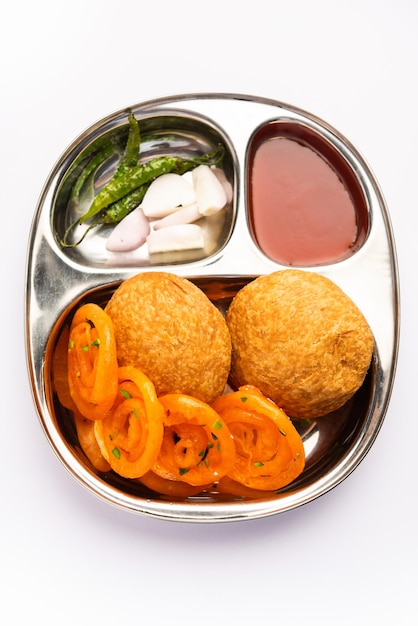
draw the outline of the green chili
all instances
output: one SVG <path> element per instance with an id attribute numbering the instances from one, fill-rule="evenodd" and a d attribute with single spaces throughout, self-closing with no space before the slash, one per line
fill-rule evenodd
<path id="1" fill-rule="evenodd" d="M 69 202 L 69 206 L 73 207 L 78 205 L 80 195 L 85 185 L 90 178 L 105 161 L 112 155 L 113 151 L 111 145 L 108 145 L 98 152 L 94 153 L 92 157 L 78 177 L 72 188 Z"/>
<path id="2" fill-rule="evenodd" d="M 132 112 L 129 112 L 129 131 L 126 145 L 124 155 L 113 178 L 118 177 L 125 173 L 138 164 L 140 152 L 140 131 L 138 122 Z"/>
<path id="3" fill-rule="evenodd" d="M 70 234 L 79 223 L 79 218 L 68 227 L 60 244 L 63 247 L 75 247 L 81 243 L 89 231 L 96 226 L 103 225 L 117 224 L 141 203 L 149 184 L 145 184 L 122 198 L 118 201 L 111 204 L 97 215 L 94 220 L 83 233 L 80 239 L 75 242 L 69 243 L 68 238 Z"/>
<path id="4" fill-rule="evenodd" d="M 110 205 L 136 189 L 162 175 L 171 172 L 182 174 L 193 169 L 198 165 L 204 163 L 216 163 L 221 157 L 219 149 L 202 156 L 189 159 L 184 159 L 177 156 L 172 156 L 156 157 L 146 162 L 133 167 L 119 177 L 113 178 L 100 190 L 89 209 L 79 220 L 80 224 L 84 223 L 105 209 Z"/>
<path id="5" fill-rule="evenodd" d="M 221 146 L 201 156 L 190 158 L 184 158 L 177 156 L 171 156 L 155 157 L 149 161 L 138 164 L 139 152 L 139 126 L 134 116 L 130 114 L 130 130 L 123 160 L 117 171 L 110 181 L 100 190 L 87 211 L 67 228 L 63 237 L 59 242 L 62 247 L 74 247 L 80 244 L 90 230 L 98 225 L 107 224 L 117 224 L 140 204 L 151 182 L 163 174 L 172 173 L 182 174 L 193 169 L 201 164 L 214 165 L 220 162 L 224 155 L 224 148 Z M 81 225 L 86 222 L 91 222 L 79 240 L 72 243 L 67 242 L 69 235 L 77 225 Z"/>
<path id="6" fill-rule="evenodd" d="M 103 211 L 102 211 L 98 217 L 100 224 L 115 224 L 119 222 L 135 208 L 140 204 L 146 192 L 148 185 L 144 185 L 137 189 L 136 189 L 108 207 Z"/>

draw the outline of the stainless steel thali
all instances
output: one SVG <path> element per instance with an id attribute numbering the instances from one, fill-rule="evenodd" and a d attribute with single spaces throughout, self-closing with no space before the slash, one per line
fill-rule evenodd
<path id="1" fill-rule="evenodd" d="M 232 203 L 223 217 L 211 225 L 203 253 L 162 255 L 153 259 L 143 252 L 109 257 L 104 252 L 105 232 L 98 231 L 77 248 L 62 249 L 57 242 L 57 234 L 62 233 L 71 218 L 68 200 L 74 179 L 88 156 L 101 141 L 110 140 L 116 149 L 103 174 L 104 179 L 114 168 L 127 135 L 128 114 L 126 109 L 115 112 L 83 132 L 60 157 L 44 186 L 34 217 L 29 244 L 26 293 L 26 339 L 29 374 L 36 408 L 42 427 L 56 455 L 74 478 L 92 493 L 111 504 L 136 513 L 169 520 L 197 522 L 237 521 L 277 514 L 308 503 L 336 486 L 356 468 L 372 446 L 385 417 L 395 374 L 399 335 L 399 291 L 396 254 L 388 211 L 378 183 L 364 159 L 347 139 L 324 121 L 305 111 L 281 102 L 238 94 L 189 94 L 143 102 L 129 107 L 140 123 L 145 155 L 173 152 L 189 155 L 206 150 L 221 142 L 226 148 L 224 170 L 234 190 Z M 247 173 L 249 144 L 257 130 L 267 124 L 280 121 L 306 129 L 333 147 L 351 170 L 363 192 L 367 206 L 369 226 L 367 236 L 361 247 L 347 260 L 309 268 L 330 278 L 350 296 L 367 318 L 376 340 L 372 364 L 363 386 L 348 405 L 338 413 L 299 426 L 306 452 L 306 469 L 296 481 L 279 492 L 266 494 L 265 498 L 252 500 L 206 492 L 182 501 L 160 496 L 142 486 L 109 473 L 103 474 L 94 470 L 80 449 L 69 414 L 58 402 L 51 380 L 51 365 L 55 347 L 76 306 L 87 300 L 104 303 L 121 281 L 141 271 L 157 269 L 174 272 L 195 282 L 223 312 L 239 288 L 254 277 L 284 268 L 264 255 L 255 242 L 249 228 L 247 205 L 248 198 Z"/>

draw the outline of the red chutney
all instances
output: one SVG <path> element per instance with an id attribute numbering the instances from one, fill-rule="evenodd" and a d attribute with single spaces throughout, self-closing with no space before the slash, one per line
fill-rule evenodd
<path id="1" fill-rule="evenodd" d="M 285 265 L 311 266 L 335 262 L 349 257 L 357 247 L 359 233 L 357 212 L 350 194 L 335 170 L 313 149 L 291 138 L 280 136 L 267 139 L 258 145 L 253 155 L 249 180 L 250 190 L 250 221 L 253 236 L 261 250 L 272 260 Z"/>

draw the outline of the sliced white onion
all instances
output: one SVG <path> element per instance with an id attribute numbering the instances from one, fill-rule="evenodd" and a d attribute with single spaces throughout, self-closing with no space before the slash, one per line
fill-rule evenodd
<path id="1" fill-rule="evenodd" d="M 144 213 L 148 218 L 161 218 L 170 214 L 178 209 L 178 207 L 187 206 L 195 202 L 195 192 L 193 187 L 187 178 L 181 175 L 173 173 L 167 173 L 160 176 L 151 183 L 142 201 L 141 206 Z"/>
<path id="2" fill-rule="evenodd" d="M 147 237 L 150 232 L 150 225 L 142 210 L 138 207 L 132 211 L 116 225 L 107 240 L 106 246 L 107 250 L 114 252 L 124 252 L 136 249 L 145 243 Z"/>
<path id="3" fill-rule="evenodd" d="M 183 178 L 188 181 L 191 186 L 193 186 L 193 183 L 192 170 L 189 170 L 181 175 L 182 177 Z"/>
<path id="4" fill-rule="evenodd" d="M 211 169 L 222 185 L 226 194 L 227 204 L 231 203 L 233 198 L 233 190 L 232 186 L 230 182 L 227 178 L 223 169 L 218 167 L 212 167 Z"/>
<path id="5" fill-rule="evenodd" d="M 204 240 L 202 228 L 195 224 L 182 224 L 180 225 L 173 225 L 151 232 L 147 239 L 148 250 L 150 254 L 165 252 L 186 250 L 204 248 Z"/>
<path id="6" fill-rule="evenodd" d="M 153 222 L 153 226 L 154 230 L 158 230 L 165 227 L 174 225 L 183 224 L 188 224 L 192 223 L 196 221 L 202 217 L 199 211 L 196 203 L 183 207 L 159 220 Z"/>
<path id="7" fill-rule="evenodd" d="M 224 208 L 227 202 L 226 194 L 222 184 L 209 166 L 205 165 L 199 165 L 192 171 L 194 188 L 196 196 L 196 200 L 200 214 L 206 216 L 211 215 Z"/>

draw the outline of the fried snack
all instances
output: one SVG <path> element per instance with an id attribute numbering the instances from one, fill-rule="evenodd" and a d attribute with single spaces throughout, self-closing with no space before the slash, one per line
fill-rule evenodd
<path id="1" fill-rule="evenodd" d="M 211 405 L 223 420 L 230 431 L 236 445 L 236 457 L 234 465 L 226 475 L 234 481 L 254 490 L 277 490 L 293 482 L 302 472 L 305 466 L 305 453 L 302 439 L 292 422 L 283 410 L 261 393 L 259 389 L 251 385 L 244 385 L 234 392 L 220 396 Z"/>
<path id="2" fill-rule="evenodd" d="M 181 394 L 166 394 L 159 398 L 164 410 L 164 436 L 158 457 L 152 468 L 153 472 L 163 478 L 182 481 L 190 485 L 204 487 L 228 474 L 234 467 L 236 456 L 235 444 L 230 431 L 223 419 L 210 405 L 193 397 Z"/>
<path id="3" fill-rule="evenodd" d="M 231 381 L 237 387 L 247 384 L 256 386 L 293 418 L 315 418 L 336 410 L 345 404 L 361 386 L 370 365 L 374 344 L 372 332 L 364 316 L 352 300 L 333 281 L 316 273 L 299 270 L 282 270 L 258 278 L 248 284 L 237 293 L 228 309 L 226 318 L 232 341 Z"/>
<path id="4" fill-rule="evenodd" d="M 114 471 L 121 476 L 134 479 L 139 478 L 151 469 L 158 456 L 163 436 L 163 408 L 157 397 L 153 383 L 137 368 L 131 366 L 119 367 L 118 374 L 119 393 L 111 410 L 104 420 L 97 420 L 94 433 L 102 455 L 107 460 Z"/>
<path id="5" fill-rule="evenodd" d="M 228 377 L 231 358 L 231 341 L 226 323 L 221 313 L 202 291 L 189 280 L 167 272 L 144 272 L 125 280 L 114 293 L 105 310 L 113 321 L 119 365 L 132 365 L 143 371 L 153 382 L 158 395 L 169 393 L 180 393 L 193 396 L 205 402 L 210 402 L 223 392 Z"/>
<path id="6" fill-rule="evenodd" d="M 86 418 L 75 408 L 73 415 L 74 423 L 75 425 L 80 446 L 84 453 L 95 469 L 101 472 L 105 472 L 110 471 L 111 467 L 107 460 L 103 456 L 95 435 L 95 421 Z"/>
<path id="7" fill-rule="evenodd" d="M 92 420 L 101 420 L 107 415 L 113 404 L 117 393 L 117 358 L 115 338 L 111 321 L 101 307 L 93 303 L 87 303 L 78 308 L 74 316 L 71 324 L 68 347 L 68 381 L 70 393 L 76 407 L 83 416 Z"/>

